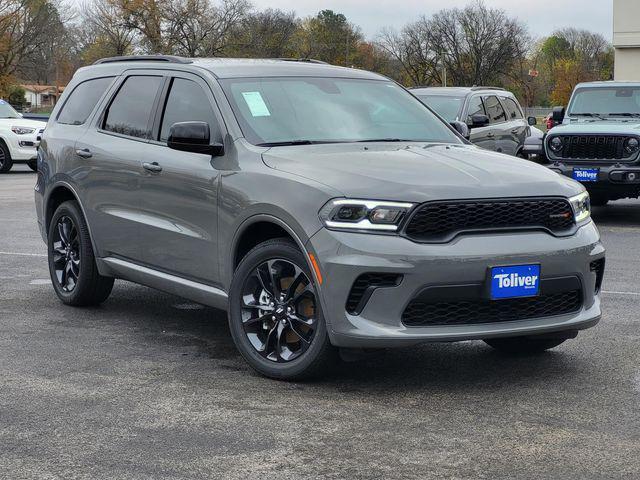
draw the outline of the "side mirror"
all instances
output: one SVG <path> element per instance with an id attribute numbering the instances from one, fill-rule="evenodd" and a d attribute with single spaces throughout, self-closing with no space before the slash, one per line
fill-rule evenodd
<path id="1" fill-rule="evenodd" d="M 537 118 L 532 116 L 529 116 L 527 119 L 528 125 L 533 126 L 535 126 L 537 123 Z"/>
<path id="2" fill-rule="evenodd" d="M 470 137 L 469 127 L 464 123 L 459 121 L 453 121 L 449 123 L 462 137 L 468 140 Z"/>
<path id="3" fill-rule="evenodd" d="M 565 115 L 565 108 L 562 106 L 557 106 L 553 108 L 552 118 L 554 123 L 555 124 L 559 124 L 563 122 Z"/>
<path id="4" fill-rule="evenodd" d="M 197 121 L 191 122 L 181 122 L 171 125 L 167 142 L 168 147 L 175 150 L 212 155 L 213 156 L 220 156 L 224 154 L 224 146 L 219 143 L 210 144 L 210 131 L 208 123 Z"/>
<path id="5" fill-rule="evenodd" d="M 481 114 L 471 115 L 471 120 L 469 125 L 467 125 L 471 128 L 479 128 L 487 126 L 490 122 L 489 118 L 487 115 Z"/>

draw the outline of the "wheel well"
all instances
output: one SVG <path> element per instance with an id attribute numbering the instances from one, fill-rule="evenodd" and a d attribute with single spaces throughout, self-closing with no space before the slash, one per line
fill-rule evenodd
<path id="1" fill-rule="evenodd" d="M 48 232 L 51 219 L 58 206 L 64 202 L 69 200 L 76 201 L 75 197 L 71 190 L 63 186 L 59 186 L 54 189 L 50 195 L 47 202 L 46 209 L 45 224 L 46 228 L 46 232 Z"/>
<path id="2" fill-rule="evenodd" d="M 262 242 L 276 238 L 288 238 L 296 242 L 291 235 L 282 227 L 274 223 L 266 221 L 261 221 L 253 224 L 243 231 L 237 243 L 235 248 L 233 268 L 235 270 L 240 262 L 249 251 Z"/>

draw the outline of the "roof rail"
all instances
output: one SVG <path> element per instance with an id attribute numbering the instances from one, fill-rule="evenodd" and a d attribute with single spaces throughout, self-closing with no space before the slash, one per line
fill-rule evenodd
<path id="1" fill-rule="evenodd" d="M 302 62 L 318 64 L 323 64 L 328 65 L 328 63 L 320 60 L 309 58 L 278 58 L 276 59 L 281 61 L 298 62 Z"/>
<path id="2" fill-rule="evenodd" d="M 490 90 L 507 91 L 503 88 L 499 87 L 494 87 L 478 86 L 474 86 L 470 89 L 474 91 L 479 90 Z"/>
<path id="3" fill-rule="evenodd" d="M 138 55 L 120 56 L 104 58 L 98 60 L 94 62 L 94 65 L 121 62 L 130 62 L 153 61 L 170 63 L 189 64 L 194 62 L 192 60 L 182 57 L 170 55 L 164 55 L 156 54 L 154 55 Z"/>

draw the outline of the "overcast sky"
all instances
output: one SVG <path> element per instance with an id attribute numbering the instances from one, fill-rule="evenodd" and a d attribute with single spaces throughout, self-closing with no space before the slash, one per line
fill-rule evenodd
<path id="1" fill-rule="evenodd" d="M 330 9 L 343 14 L 353 23 L 360 26 L 366 38 L 373 39 L 383 26 L 388 25 L 398 28 L 424 14 L 431 14 L 443 8 L 462 7 L 469 4 L 472 0 L 253 0 L 253 4 L 258 8 L 279 8 L 286 11 L 294 11 L 301 17 L 315 14 L 322 9 Z M 612 0 L 485 0 L 486 6 L 501 8 L 526 23 L 533 37 L 542 37 L 557 29 L 569 26 L 596 31 L 603 34 L 608 40 L 612 38 Z"/>

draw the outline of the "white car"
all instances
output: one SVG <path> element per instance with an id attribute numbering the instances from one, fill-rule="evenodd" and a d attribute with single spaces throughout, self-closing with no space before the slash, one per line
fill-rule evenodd
<path id="1" fill-rule="evenodd" d="M 39 142 L 39 138 L 43 133 L 46 123 L 42 121 L 24 119 L 21 114 L 14 109 L 4 100 L 0 100 L 0 174 L 8 172 L 16 162 L 27 163 L 34 172 L 37 168 L 37 149 Z"/>

